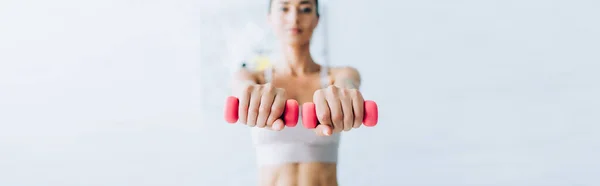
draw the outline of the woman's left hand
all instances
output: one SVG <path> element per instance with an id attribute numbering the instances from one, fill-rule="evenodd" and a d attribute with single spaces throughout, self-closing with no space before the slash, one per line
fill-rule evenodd
<path id="1" fill-rule="evenodd" d="M 314 130 L 317 135 L 324 136 L 329 136 L 334 133 L 351 130 L 353 128 L 358 128 L 362 124 L 364 111 L 364 100 L 359 90 L 352 88 L 344 88 L 333 85 L 331 85 L 326 88 L 315 91 L 313 98 L 313 102 L 316 108 L 316 114 L 319 124 Z"/>

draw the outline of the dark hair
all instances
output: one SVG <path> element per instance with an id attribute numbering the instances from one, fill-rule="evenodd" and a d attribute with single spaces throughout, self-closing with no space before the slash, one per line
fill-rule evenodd
<path id="1" fill-rule="evenodd" d="M 318 0 L 314 0 L 315 2 L 315 8 L 317 17 L 319 17 L 320 16 L 319 11 L 319 7 L 318 9 L 319 5 Z M 270 13 L 271 9 L 271 7 L 273 0 L 269 0 L 268 12 Z"/>

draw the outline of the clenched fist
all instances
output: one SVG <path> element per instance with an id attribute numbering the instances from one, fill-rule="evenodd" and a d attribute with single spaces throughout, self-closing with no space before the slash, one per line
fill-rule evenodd
<path id="1" fill-rule="evenodd" d="M 320 124 L 314 130 L 317 134 L 323 136 L 323 135 L 328 136 L 335 132 L 348 131 L 354 128 L 359 128 L 362 124 L 364 115 L 364 100 L 359 90 L 352 88 L 343 88 L 333 85 L 331 85 L 326 88 L 315 91 L 313 98 L 313 103 L 315 104 L 316 114 L 318 120 Z"/>
<path id="2" fill-rule="evenodd" d="M 284 129 L 284 122 L 280 117 L 284 111 L 287 97 L 284 89 L 274 87 L 269 83 L 265 84 L 255 84 L 244 86 L 239 99 L 239 121 L 244 124 L 251 127 L 266 128 L 278 131 Z"/>

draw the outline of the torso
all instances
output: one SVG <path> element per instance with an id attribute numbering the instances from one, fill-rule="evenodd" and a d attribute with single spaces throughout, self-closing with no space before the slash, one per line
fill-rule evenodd
<path id="1" fill-rule="evenodd" d="M 291 185 L 304 186 L 334 186 L 338 185 L 337 180 L 337 163 L 316 163 L 292 163 L 277 165 L 265 166 L 259 167 L 261 185 L 276 186 L 283 185 L 287 186 Z M 306 102 L 312 102 L 314 92 L 319 89 L 324 88 L 322 77 L 320 72 L 304 76 L 295 77 L 280 75 L 276 73 L 271 74 L 271 78 L 265 77 L 265 72 L 257 72 L 256 77 L 261 85 L 268 81 L 274 86 L 278 88 L 284 88 L 289 99 L 296 99 L 300 105 Z M 332 84 L 333 80 L 331 74 L 337 70 L 329 67 L 329 76 L 326 77 L 325 83 Z"/>

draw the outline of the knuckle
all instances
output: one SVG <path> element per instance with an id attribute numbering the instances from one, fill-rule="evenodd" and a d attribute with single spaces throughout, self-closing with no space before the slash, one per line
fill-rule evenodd
<path id="1" fill-rule="evenodd" d="M 347 89 L 343 89 L 340 91 L 342 96 L 344 96 L 353 95 L 349 92 L 352 90 Z"/>
<path id="2" fill-rule="evenodd" d="M 248 93 L 249 93 L 253 92 L 254 86 L 250 85 L 249 85 L 245 87 L 244 86 L 243 90 Z"/>
<path id="3" fill-rule="evenodd" d="M 317 97 L 321 95 L 323 91 L 324 90 L 318 89 L 320 90 L 316 90 L 313 95 L 315 97 Z"/>
<path id="4" fill-rule="evenodd" d="M 325 113 L 321 112 L 323 113 L 319 113 L 317 114 L 319 119 L 322 121 L 328 122 L 326 121 L 329 120 L 329 114 Z"/>
<path id="5" fill-rule="evenodd" d="M 345 96 L 344 95 L 341 99 L 342 102 L 349 103 L 351 104 L 352 100 L 352 97 Z"/>
<path id="6" fill-rule="evenodd" d="M 354 121 L 352 117 L 348 115 L 344 117 L 344 122 L 350 124 L 352 124 Z"/>
<path id="7" fill-rule="evenodd" d="M 285 95 L 286 93 L 285 89 L 281 88 L 276 88 L 275 90 L 276 94 L 281 95 Z"/>
<path id="8" fill-rule="evenodd" d="M 342 123 L 343 121 L 343 115 L 339 114 L 336 114 L 332 115 L 332 121 L 335 123 Z"/>
<path id="9" fill-rule="evenodd" d="M 247 104 L 243 104 L 242 106 L 241 104 L 242 113 L 247 112 L 249 109 L 249 105 Z"/>
<path id="10" fill-rule="evenodd" d="M 354 128 L 359 128 L 362 123 L 361 121 L 357 120 L 355 122 L 354 120 L 353 127 Z"/>
<path id="11" fill-rule="evenodd" d="M 260 93 L 262 90 L 262 88 L 260 87 L 255 87 L 251 89 L 251 93 L 254 94 L 260 94 Z"/>
<path id="12" fill-rule="evenodd" d="M 270 84 L 265 84 L 263 87 L 263 91 L 268 92 L 273 91 L 274 90 L 274 86 L 273 88 L 272 84 L 268 83 Z"/>
<path id="13" fill-rule="evenodd" d="M 259 113 L 259 108 L 257 107 L 252 107 L 254 108 L 250 108 L 249 111 L 249 115 L 252 114 L 257 115 L 255 114 Z"/>
<path id="14" fill-rule="evenodd" d="M 253 91 L 258 91 L 262 89 L 262 85 L 251 85 L 252 88 L 250 89 Z"/>
<path id="15" fill-rule="evenodd" d="M 332 85 L 330 85 L 327 87 L 327 91 L 330 93 L 334 93 L 333 92 L 337 91 L 337 87 Z"/>
<path id="16" fill-rule="evenodd" d="M 358 113 L 354 115 L 354 121 L 358 122 L 362 121 L 363 117 L 363 115 Z"/>
<path id="17" fill-rule="evenodd" d="M 273 105 L 271 109 L 272 113 L 279 113 L 283 111 L 283 107 L 282 107 L 278 105 Z"/>
<path id="18" fill-rule="evenodd" d="M 270 108 L 266 107 L 261 107 L 257 110 L 261 113 L 269 112 L 270 110 Z"/>

